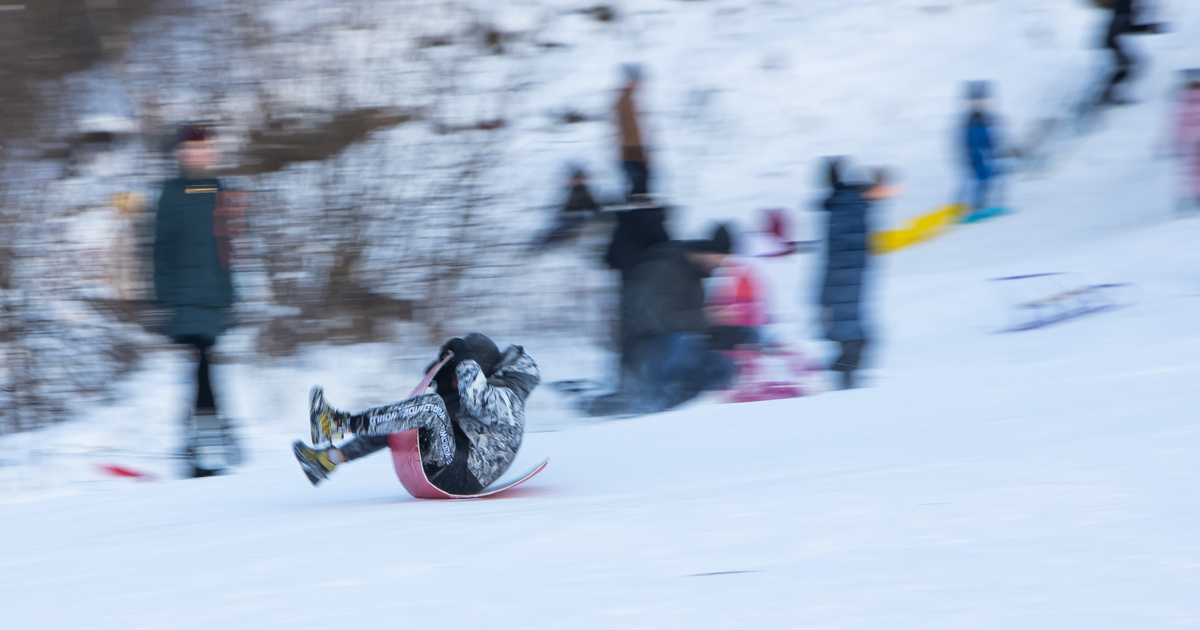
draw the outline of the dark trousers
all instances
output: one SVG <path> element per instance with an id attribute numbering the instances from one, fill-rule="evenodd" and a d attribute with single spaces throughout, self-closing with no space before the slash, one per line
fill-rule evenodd
<path id="1" fill-rule="evenodd" d="M 841 386 L 844 390 L 854 387 L 854 373 L 860 368 L 863 350 L 867 344 L 867 340 L 848 340 L 839 342 L 841 346 L 841 354 L 831 365 L 830 370 L 842 373 Z"/>
<path id="2" fill-rule="evenodd" d="M 657 335 L 643 341 L 638 351 L 642 359 L 639 363 L 641 380 L 639 401 L 646 411 L 656 411 L 668 409 L 687 401 L 705 391 L 728 387 L 732 382 L 734 374 L 734 365 L 727 357 L 708 349 L 708 341 L 704 335 L 684 333 Z"/>
<path id="3" fill-rule="evenodd" d="M 425 472 L 431 483 L 443 490 L 450 493 L 463 495 L 480 493 L 485 489 L 468 467 L 468 458 L 470 451 L 470 443 L 465 434 L 455 422 L 453 425 L 456 448 L 454 457 L 448 465 L 439 468 L 425 467 Z"/>
<path id="4" fill-rule="evenodd" d="M 833 363 L 830 368 L 832 371 L 851 372 L 858 370 L 861 364 L 863 350 L 867 343 L 867 340 L 849 340 L 839 342 L 841 346 L 841 354 Z"/>
<path id="5" fill-rule="evenodd" d="M 649 173 L 648 166 L 645 162 L 633 161 L 624 161 L 622 165 L 626 175 L 629 188 L 628 195 L 648 194 L 648 189 Z"/>
<path id="6" fill-rule="evenodd" d="M 352 461 L 366 456 L 388 447 L 389 443 L 389 435 L 356 435 L 354 438 L 338 447 L 346 461 Z"/>
<path id="7" fill-rule="evenodd" d="M 1115 97 L 1115 90 L 1127 80 L 1133 72 L 1136 66 L 1136 60 L 1122 45 L 1119 38 L 1115 37 L 1110 39 L 1107 46 L 1113 55 L 1113 70 L 1107 82 L 1101 97 L 1102 102 L 1112 101 Z"/>
<path id="8" fill-rule="evenodd" d="M 763 336 L 759 327 L 741 326 L 714 326 L 709 329 L 711 337 L 708 347 L 714 350 L 734 350 L 740 346 L 757 344 L 763 342 Z"/>
<path id="9" fill-rule="evenodd" d="M 195 407 L 196 412 L 201 411 L 215 413 L 216 405 L 211 385 L 210 364 L 208 353 L 213 344 L 212 340 L 196 336 L 186 336 L 174 340 L 178 343 L 189 345 L 196 349 L 199 358 L 197 370 L 197 393 Z"/>

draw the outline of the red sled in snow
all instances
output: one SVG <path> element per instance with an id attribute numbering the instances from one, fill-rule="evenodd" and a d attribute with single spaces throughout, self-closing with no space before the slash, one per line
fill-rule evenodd
<path id="1" fill-rule="evenodd" d="M 401 483 L 414 498 L 429 499 L 471 499 L 492 496 L 509 490 L 526 482 L 540 472 L 548 465 L 549 458 L 514 482 L 498 486 L 492 486 L 477 494 L 463 495 L 449 493 L 434 485 L 426 476 L 419 446 L 418 429 L 406 431 L 390 434 L 389 443 L 395 469 Z M 433 366 L 410 395 L 410 397 L 418 395 L 425 391 L 438 371 L 454 354 L 449 354 Z"/>
<path id="2" fill-rule="evenodd" d="M 106 474 L 117 477 L 138 479 L 140 481 L 157 481 L 158 477 L 154 474 L 124 466 L 115 464 L 96 464 L 97 469 Z"/>
<path id="3" fill-rule="evenodd" d="M 405 488 L 414 498 L 429 499 L 468 499 L 488 497 L 501 493 L 520 485 L 532 478 L 547 466 L 549 459 L 545 460 L 532 470 L 513 482 L 501 485 L 494 485 L 477 494 L 463 495 L 449 493 L 434 485 L 426 476 L 419 447 L 418 430 L 405 431 L 389 435 L 389 442 L 397 475 Z"/>

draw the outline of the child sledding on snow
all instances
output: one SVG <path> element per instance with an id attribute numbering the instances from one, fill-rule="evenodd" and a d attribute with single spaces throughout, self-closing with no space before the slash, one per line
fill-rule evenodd
<path id="1" fill-rule="evenodd" d="M 297 440 L 292 449 L 306 476 L 315 485 L 327 478 L 339 465 L 387 448 L 390 434 L 417 429 L 425 475 L 434 486 L 454 495 L 476 495 L 502 475 L 515 458 L 524 434 L 524 403 L 531 391 L 541 382 L 536 362 L 519 346 L 511 345 L 501 353 L 492 340 L 478 332 L 450 340 L 439 350 L 438 358 L 429 369 L 446 360 L 433 378 L 436 393 L 421 393 L 405 400 L 353 414 L 334 409 L 326 401 L 319 385 L 310 392 L 310 425 L 314 449 Z M 350 432 L 356 437 L 335 448 L 331 442 Z"/>
<path id="2" fill-rule="evenodd" d="M 764 340 L 763 328 L 769 323 L 768 311 L 761 280 L 748 263 L 730 255 L 714 275 L 713 287 L 707 300 L 706 315 L 711 324 L 710 331 L 713 336 L 711 347 L 718 350 L 731 349 L 738 345 L 755 344 Z"/>
<path id="3" fill-rule="evenodd" d="M 730 255 L 715 274 L 705 313 L 712 324 L 710 346 L 732 361 L 735 367 L 735 376 L 729 386 L 720 393 L 720 398 L 726 402 L 746 402 L 803 396 L 820 390 L 818 370 L 796 347 L 773 337 L 769 330 L 772 320 L 766 285 L 751 258 Z"/>

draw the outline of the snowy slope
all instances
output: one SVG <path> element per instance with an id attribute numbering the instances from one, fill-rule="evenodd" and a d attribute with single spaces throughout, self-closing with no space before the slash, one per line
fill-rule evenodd
<path id="1" fill-rule="evenodd" d="M 383 455 L 344 468 L 318 490 L 308 486 L 285 447 L 304 434 L 304 395 L 312 382 L 325 382 L 331 401 L 350 407 L 381 403 L 413 382 L 425 351 L 382 347 L 316 349 L 286 364 L 227 363 L 219 375 L 253 457 L 239 474 L 213 479 L 144 483 L 102 479 L 89 466 L 114 459 L 167 475 L 171 463 L 103 449 L 167 450 L 187 377 L 180 355 L 163 353 L 149 360 L 121 403 L 81 422 L 4 440 L 0 470 L 0 592 L 4 592 L 4 628 L 464 627 L 897 628 L 1193 628 L 1200 624 L 1200 464 L 1194 383 L 1200 378 L 1200 273 L 1196 272 L 1200 218 L 1170 219 L 1172 165 L 1154 159 L 1172 69 L 1197 63 L 1200 11 L 1183 1 L 1163 4 L 1179 19 L 1175 35 L 1138 43 L 1156 59 L 1140 87 L 1146 103 L 1117 111 L 1046 178 L 1013 183 L 1014 215 L 963 228 L 916 248 L 878 259 L 873 312 L 880 340 L 867 388 L 794 400 L 730 406 L 700 403 L 646 418 L 596 423 L 576 418 L 545 388 L 531 398 L 530 429 L 515 471 L 549 455 L 550 468 L 509 498 L 443 504 L 408 499 Z M 740 216 L 759 204 L 788 205 L 813 194 L 812 159 L 827 152 L 852 152 L 872 163 L 903 163 L 910 194 L 886 210 L 900 217 L 946 199 L 956 184 L 945 150 L 959 80 L 994 71 L 1013 116 L 1065 67 L 1089 62 L 1077 46 L 1090 38 L 1095 15 L 1070 2 L 880 2 L 714 3 L 639 3 L 621 41 L 581 21 L 579 39 L 596 45 L 591 76 L 625 58 L 660 56 L 720 92 L 723 143 L 695 135 L 709 126 L 687 119 L 659 80 L 655 123 L 668 165 L 691 152 L 694 168 L 666 168 L 671 195 L 686 202 L 681 224 L 697 230 L 708 219 Z M 987 278 L 1040 271 L 1075 271 L 1094 281 L 1136 283 L 1140 299 L 1132 306 L 1025 333 L 997 333 L 1005 318 Z M 522 340 L 551 380 L 602 368 L 605 357 L 553 339 Z M 1055 45 L 988 51 L 1054 19 Z M 754 66 L 771 54 L 807 83 L 775 98 L 780 79 Z M 793 286 L 811 284 L 810 260 L 795 265 Z M 242 359 L 247 340 L 228 339 L 224 351 Z M 778 120 L 791 121 L 793 135 L 771 132 Z M 530 153 L 543 142 L 529 131 Z"/>

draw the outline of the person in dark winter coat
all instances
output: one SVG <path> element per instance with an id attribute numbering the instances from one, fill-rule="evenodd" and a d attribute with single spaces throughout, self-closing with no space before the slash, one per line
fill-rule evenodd
<path id="1" fill-rule="evenodd" d="M 649 248 L 669 240 L 665 226 L 666 210 L 644 195 L 637 195 L 633 199 L 629 208 L 615 212 L 617 225 L 605 255 L 605 263 L 621 273 L 620 295 L 624 295 L 634 268 L 638 265 Z M 631 341 L 626 335 L 628 311 L 622 308 L 620 315 L 618 346 L 621 356 L 620 373 L 619 377 L 622 381 L 631 376 L 633 371 Z"/>
<path id="2" fill-rule="evenodd" d="M 731 248 L 728 230 L 721 226 L 709 240 L 661 243 L 648 249 L 643 259 L 631 272 L 622 296 L 623 326 L 622 336 L 629 341 L 628 360 L 632 375 L 617 394 L 594 400 L 587 410 L 596 415 L 616 413 L 646 413 L 668 409 L 689 400 L 704 391 L 726 387 L 732 382 L 733 365 L 726 357 L 709 349 L 711 326 L 705 313 L 705 293 L 703 283 L 723 263 Z"/>
<path id="3" fill-rule="evenodd" d="M 1115 92 L 1130 76 L 1136 68 L 1137 61 L 1123 45 L 1122 36 L 1128 34 L 1151 34 L 1163 32 L 1165 28 L 1159 23 L 1137 23 L 1139 7 L 1137 0 L 1116 0 L 1112 2 L 1112 16 L 1103 38 L 1103 47 L 1111 51 L 1113 58 L 1113 70 L 1098 100 L 1102 104 L 1126 104 L 1132 102 L 1127 96 L 1119 95 Z"/>
<path id="4" fill-rule="evenodd" d="M 451 494 L 477 494 L 501 476 L 515 458 L 524 436 L 524 402 L 541 380 L 537 365 L 520 346 L 510 346 L 501 353 L 493 341 L 481 333 L 473 333 L 449 340 L 438 352 L 438 361 L 450 354 L 450 360 L 435 374 L 436 393 L 424 393 L 393 404 L 350 414 L 329 406 L 319 385 L 310 392 L 310 422 L 314 446 L 326 444 L 348 432 L 356 436 L 339 447 L 311 448 L 299 441 L 293 443 L 293 452 L 313 486 L 324 480 L 339 465 L 387 448 L 389 434 L 417 428 L 426 475 L 434 485 Z"/>
<path id="5" fill-rule="evenodd" d="M 228 233 L 223 227 L 218 207 L 223 185 L 210 172 L 215 160 L 211 128 L 203 125 L 184 125 L 178 130 L 176 155 L 180 168 L 180 177 L 166 181 L 157 207 L 153 253 L 156 301 L 170 313 L 166 333 L 176 343 L 192 346 L 198 353 L 197 390 L 193 419 L 197 426 L 208 427 L 220 424 L 210 376 L 209 352 L 219 334 L 228 327 L 228 312 L 235 299 L 229 266 Z M 203 463 L 193 472 L 198 476 L 206 476 L 221 468 L 220 463 Z"/>
<path id="6" fill-rule="evenodd" d="M 665 225 L 666 209 L 644 195 L 637 195 L 632 199 L 628 208 L 614 212 L 617 223 L 605 255 L 605 261 L 610 268 L 620 271 L 623 280 L 627 280 L 630 272 L 640 262 L 645 251 L 655 245 L 669 240 Z"/>
<path id="7" fill-rule="evenodd" d="M 841 355 L 831 364 L 831 370 L 842 374 L 840 386 L 846 388 L 854 387 L 854 373 L 860 368 L 863 351 L 870 338 L 863 321 L 862 310 L 864 280 L 868 265 L 869 210 L 872 202 L 889 197 L 884 174 L 877 171 L 874 183 L 851 183 L 843 180 L 841 159 L 831 159 L 826 166 L 831 193 L 824 203 L 824 209 L 829 212 L 826 260 L 819 302 L 822 308 L 821 317 L 827 339 L 840 343 Z"/>
<path id="8" fill-rule="evenodd" d="M 996 203 L 991 194 L 995 178 L 1000 174 L 997 166 L 998 140 L 996 129 L 996 122 L 988 107 L 989 89 L 987 82 L 971 82 L 968 86 L 968 95 L 970 110 L 964 128 L 963 140 L 966 165 L 971 178 L 968 187 L 974 191 L 968 197 L 974 211 L 979 212 L 991 207 Z"/>
<path id="9" fill-rule="evenodd" d="M 594 199 L 589 189 L 587 173 L 580 168 L 572 169 L 571 177 L 567 184 L 568 190 L 567 198 L 560 210 L 553 226 L 537 240 L 536 245 L 540 248 L 565 241 L 575 236 L 586 222 L 600 211 L 600 206 Z"/>

